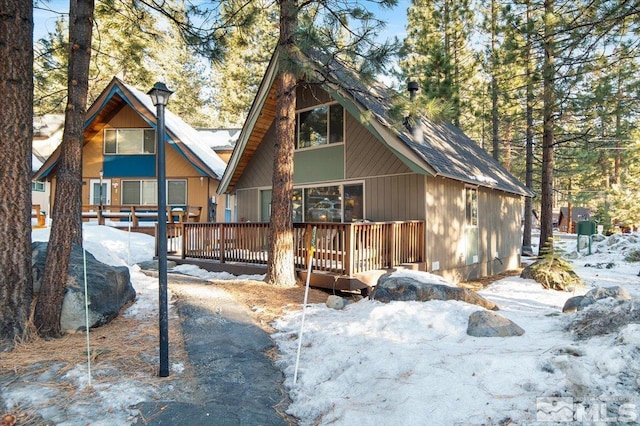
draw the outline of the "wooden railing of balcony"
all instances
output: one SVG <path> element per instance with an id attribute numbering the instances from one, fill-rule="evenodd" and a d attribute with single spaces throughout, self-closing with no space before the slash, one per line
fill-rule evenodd
<path id="1" fill-rule="evenodd" d="M 112 222 L 127 224 L 129 223 L 135 228 L 139 227 L 141 221 L 148 221 L 157 222 L 158 212 L 157 206 L 153 205 L 82 205 L 82 214 L 83 220 L 96 219 L 100 225 L 105 225 L 107 219 Z M 202 210 L 202 206 L 167 206 L 167 218 L 168 222 L 199 222 Z"/>
<path id="2" fill-rule="evenodd" d="M 328 223 L 294 223 L 294 255 L 296 268 L 306 269 L 309 243 L 313 228 L 316 227 L 316 243 L 313 261 L 313 270 L 349 276 L 366 271 L 392 268 L 404 264 L 425 262 L 425 221 L 403 221 L 398 222 Z M 175 254 L 181 253 L 182 258 L 213 259 L 222 262 L 235 262 L 255 264 L 266 264 L 268 245 L 268 223 L 168 223 L 168 252 Z"/>

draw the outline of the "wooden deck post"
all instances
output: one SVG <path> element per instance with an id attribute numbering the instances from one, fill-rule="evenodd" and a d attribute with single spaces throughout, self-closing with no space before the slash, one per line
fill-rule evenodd
<path id="1" fill-rule="evenodd" d="M 343 266 L 345 275 L 351 276 L 354 269 L 354 249 L 355 245 L 353 242 L 355 235 L 354 226 L 351 222 L 347 224 L 344 252 L 344 264 Z"/>
<path id="2" fill-rule="evenodd" d="M 225 251 L 226 241 L 225 228 L 223 223 L 221 223 L 219 227 L 219 237 L 220 257 L 220 261 L 221 263 L 225 263 Z"/>
<path id="3" fill-rule="evenodd" d="M 395 265 L 395 261 L 397 258 L 396 230 L 397 224 L 392 222 L 389 226 L 389 238 L 388 238 L 390 246 L 388 251 L 389 257 L 387 264 L 388 268 L 392 268 L 397 265 Z"/>
<path id="4" fill-rule="evenodd" d="M 187 229 L 184 224 L 180 224 L 181 236 L 181 258 L 184 259 L 186 258 L 187 244 Z"/>

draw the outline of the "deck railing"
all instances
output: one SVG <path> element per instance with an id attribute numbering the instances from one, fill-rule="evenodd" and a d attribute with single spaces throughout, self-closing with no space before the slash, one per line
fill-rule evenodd
<path id="1" fill-rule="evenodd" d="M 313 259 L 313 270 L 349 276 L 369 270 L 384 269 L 408 263 L 425 262 L 425 221 L 403 221 L 399 222 L 329 223 L 294 223 L 294 257 L 296 268 L 306 269 L 308 249 L 313 228 L 316 227 L 316 241 Z M 179 254 L 184 258 L 212 259 L 222 262 L 235 262 L 255 264 L 266 264 L 268 245 L 268 223 L 168 223 L 168 252 L 174 254 Z"/>

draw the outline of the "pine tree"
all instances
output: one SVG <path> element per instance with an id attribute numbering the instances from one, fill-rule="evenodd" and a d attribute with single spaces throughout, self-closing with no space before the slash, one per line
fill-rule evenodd
<path id="1" fill-rule="evenodd" d="M 70 42 L 68 80 L 68 100 L 65 112 L 65 125 L 57 174 L 56 195 L 57 202 L 54 203 L 52 216 L 53 222 L 46 255 L 45 268 L 37 301 L 34 321 L 40 335 L 49 337 L 60 336 L 60 319 L 65 291 L 70 254 L 73 244 L 82 245 L 81 189 L 82 173 L 82 151 L 84 144 L 84 123 L 86 115 L 89 71 L 91 52 L 91 39 L 93 20 L 94 0 L 72 0 L 70 6 L 70 23 L 69 38 Z"/>
<path id="2" fill-rule="evenodd" d="M 214 112 L 217 125 L 223 127 L 239 127 L 243 124 L 270 59 L 274 51 L 278 36 L 278 13 L 275 3 L 264 0 L 256 0 L 247 5 L 238 12 L 233 12 L 238 10 L 242 0 L 229 1 L 228 7 L 224 10 L 227 15 L 241 12 L 243 16 L 234 18 L 244 20 L 251 16 L 252 19 L 244 25 L 233 27 L 226 40 L 227 48 L 223 61 L 212 65 L 211 79 L 214 93 Z"/>
<path id="3" fill-rule="evenodd" d="M 172 111 L 194 126 L 208 126 L 210 122 L 207 109 L 208 103 L 207 97 L 210 87 L 206 74 L 206 65 L 185 41 L 174 21 L 158 16 L 142 3 L 130 0 L 99 2 L 96 8 L 93 37 L 88 99 L 89 104 L 95 100 L 115 75 L 126 83 L 142 89 L 149 88 L 157 81 L 162 80 L 175 91 L 172 101 Z M 38 54 L 36 60 L 36 113 L 62 112 L 66 101 L 66 72 L 68 60 L 67 22 L 63 19 L 58 21 L 54 32 L 36 43 Z"/>
<path id="4" fill-rule="evenodd" d="M 31 146 L 33 134 L 32 104 L 33 100 L 33 11 L 31 3 L 20 0 L 0 0 L 0 75 L 0 95 L 5 103 L 0 110 L 0 196 L 0 279 L 0 351 L 7 344 L 24 337 L 29 319 L 32 289 L 31 240 Z"/>
<path id="5" fill-rule="evenodd" d="M 413 0 L 407 14 L 407 32 L 402 51 L 402 58 L 399 63 L 402 78 L 406 81 L 414 80 L 419 82 L 423 96 L 429 99 L 437 99 L 450 103 L 452 110 L 452 121 L 459 127 L 461 118 L 464 114 L 461 101 L 464 84 L 471 77 L 473 68 L 473 58 L 469 49 L 470 30 L 473 26 L 473 17 L 470 7 L 470 2 L 466 0 L 460 1 L 441 0 L 437 1 L 421 0 Z"/>

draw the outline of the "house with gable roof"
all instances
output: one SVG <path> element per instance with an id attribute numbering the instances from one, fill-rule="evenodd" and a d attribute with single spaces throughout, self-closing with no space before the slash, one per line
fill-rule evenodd
<path id="1" fill-rule="evenodd" d="M 524 198 L 534 194 L 458 128 L 449 123 L 432 121 L 422 117 L 418 131 L 395 123 L 390 113 L 397 93 L 379 83 L 365 84 L 333 58 L 325 62 L 307 55 L 307 69 L 313 69 L 323 77 L 313 81 L 300 81 L 297 87 L 296 123 L 296 148 L 294 156 L 294 192 L 292 202 L 295 222 L 338 223 L 421 221 L 425 224 L 423 234 L 412 244 L 424 247 L 425 259 L 413 267 L 440 274 L 457 281 L 497 274 L 520 266 L 521 232 L 521 213 Z M 274 122 L 276 111 L 275 79 L 278 69 L 278 56 L 276 52 L 269 65 L 222 179 L 219 192 L 235 194 L 239 219 L 248 222 L 267 222 L 273 213 L 270 207 L 274 146 L 276 142 Z M 346 243 L 353 252 L 358 243 Z"/>
<path id="2" fill-rule="evenodd" d="M 95 218 L 98 211 L 105 213 L 103 218 L 112 219 L 113 224 L 126 223 L 133 218 L 127 214 L 140 211 L 140 222 L 153 219 L 153 209 L 157 207 L 156 140 L 156 109 L 148 95 L 115 77 L 88 110 L 85 122 L 82 173 L 82 194 L 83 214 L 85 218 Z M 216 191 L 226 164 L 211 148 L 206 139 L 206 134 L 199 132 L 170 111 L 170 103 L 165 111 L 167 203 L 175 213 L 170 219 L 190 219 L 196 221 L 224 221 L 227 203 L 234 203 L 229 197 L 217 195 Z M 52 182 L 52 199 L 55 204 L 55 184 L 60 151 L 60 146 L 47 158 L 33 179 Z"/>

